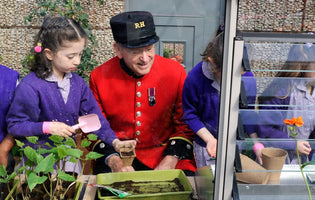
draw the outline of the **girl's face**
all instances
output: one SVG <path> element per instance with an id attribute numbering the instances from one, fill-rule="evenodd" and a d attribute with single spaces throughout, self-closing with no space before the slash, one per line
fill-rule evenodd
<path id="1" fill-rule="evenodd" d="M 86 39 L 82 38 L 77 41 L 64 41 L 62 45 L 56 52 L 52 52 L 51 50 L 47 49 L 44 50 L 45 54 L 50 61 L 51 61 L 53 74 L 57 77 L 58 80 L 62 80 L 64 76 L 65 73 L 69 73 L 74 71 L 78 66 L 80 63 L 84 48 L 85 44 L 85 40 Z"/>
<path id="2" fill-rule="evenodd" d="M 114 47 L 117 55 L 121 60 L 123 58 L 126 64 L 136 75 L 141 76 L 149 73 L 153 64 L 154 60 L 155 52 L 154 44 L 148 46 L 132 49 L 127 48 L 118 46 L 119 45 L 115 43 Z"/>

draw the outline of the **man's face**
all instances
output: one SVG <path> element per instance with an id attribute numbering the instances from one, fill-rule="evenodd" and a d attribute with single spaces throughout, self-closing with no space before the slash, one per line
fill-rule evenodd
<path id="1" fill-rule="evenodd" d="M 136 75 L 140 76 L 145 75 L 149 73 L 153 64 L 155 55 L 155 49 L 154 44 L 144 47 L 131 49 L 124 47 L 120 46 L 117 44 L 114 45 L 117 56 L 121 59 L 123 58 L 126 64 Z"/>

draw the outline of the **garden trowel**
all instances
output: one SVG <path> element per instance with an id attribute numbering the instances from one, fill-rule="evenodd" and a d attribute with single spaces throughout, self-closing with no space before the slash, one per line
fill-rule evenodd
<path id="1" fill-rule="evenodd" d="M 78 121 L 79 123 L 71 127 L 76 130 L 76 129 L 80 128 L 84 133 L 88 133 L 96 131 L 100 129 L 101 128 L 101 124 L 98 115 L 94 114 L 87 114 L 89 115 L 80 116 L 78 119 Z"/>

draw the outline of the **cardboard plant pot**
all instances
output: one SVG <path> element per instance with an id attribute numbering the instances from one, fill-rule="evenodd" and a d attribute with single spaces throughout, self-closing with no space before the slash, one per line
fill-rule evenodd
<path id="1" fill-rule="evenodd" d="M 266 148 L 262 149 L 262 155 L 263 167 L 268 170 L 270 170 L 270 175 L 269 179 L 268 184 L 278 184 L 280 183 L 280 179 L 281 171 L 285 162 L 287 155 L 287 151 L 284 150 L 279 148 Z"/>
<path id="2" fill-rule="evenodd" d="M 120 146 L 120 153 L 119 151 L 121 159 L 123 160 L 124 166 L 131 166 L 135 157 L 136 157 L 135 148 L 131 145 L 127 146 L 123 145 L 124 146 Z"/>
<path id="3" fill-rule="evenodd" d="M 236 180 L 244 183 L 257 184 L 265 184 L 268 182 L 270 174 L 268 173 L 266 169 L 247 156 L 242 154 L 240 154 L 241 163 L 243 172 L 237 172 L 236 174 Z"/>

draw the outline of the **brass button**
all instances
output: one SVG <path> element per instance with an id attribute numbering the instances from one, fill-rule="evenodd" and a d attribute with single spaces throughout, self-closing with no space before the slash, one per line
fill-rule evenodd
<path id="1" fill-rule="evenodd" d="M 135 139 L 138 143 L 139 139 L 138 138 Z"/>
<path id="2" fill-rule="evenodd" d="M 139 111 L 137 111 L 136 114 L 137 117 L 140 117 L 142 113 Z"/>
<path id="3" fill-rule="evenodd" d="M 136 135 L 140 135 L 141 132 L 138 130 L 137 132 L 136 130 Z"/>
<path id="4" fill-rule="evenodd" d="M 141 92 L 138 92 L 136 93 L 137 97 L 141 97 Z"/>
<path id="5" fill-rule="evenodd" d="M 141 107 L 141 103 L 139 102 L 137 102 L 136 105 L 137 107 Z"/>
<path id="6" fill-rule="evenodd" d="M 138 127 L 141 126 L 141 122 L 139 121 L 137 121 L 136 124 Z"/>
<path id="7" fill-rule="evenodd" d="M 137 83 L 138 88 L 140 85 L 141 87 L 141 82 L 139 80 Z"/>

